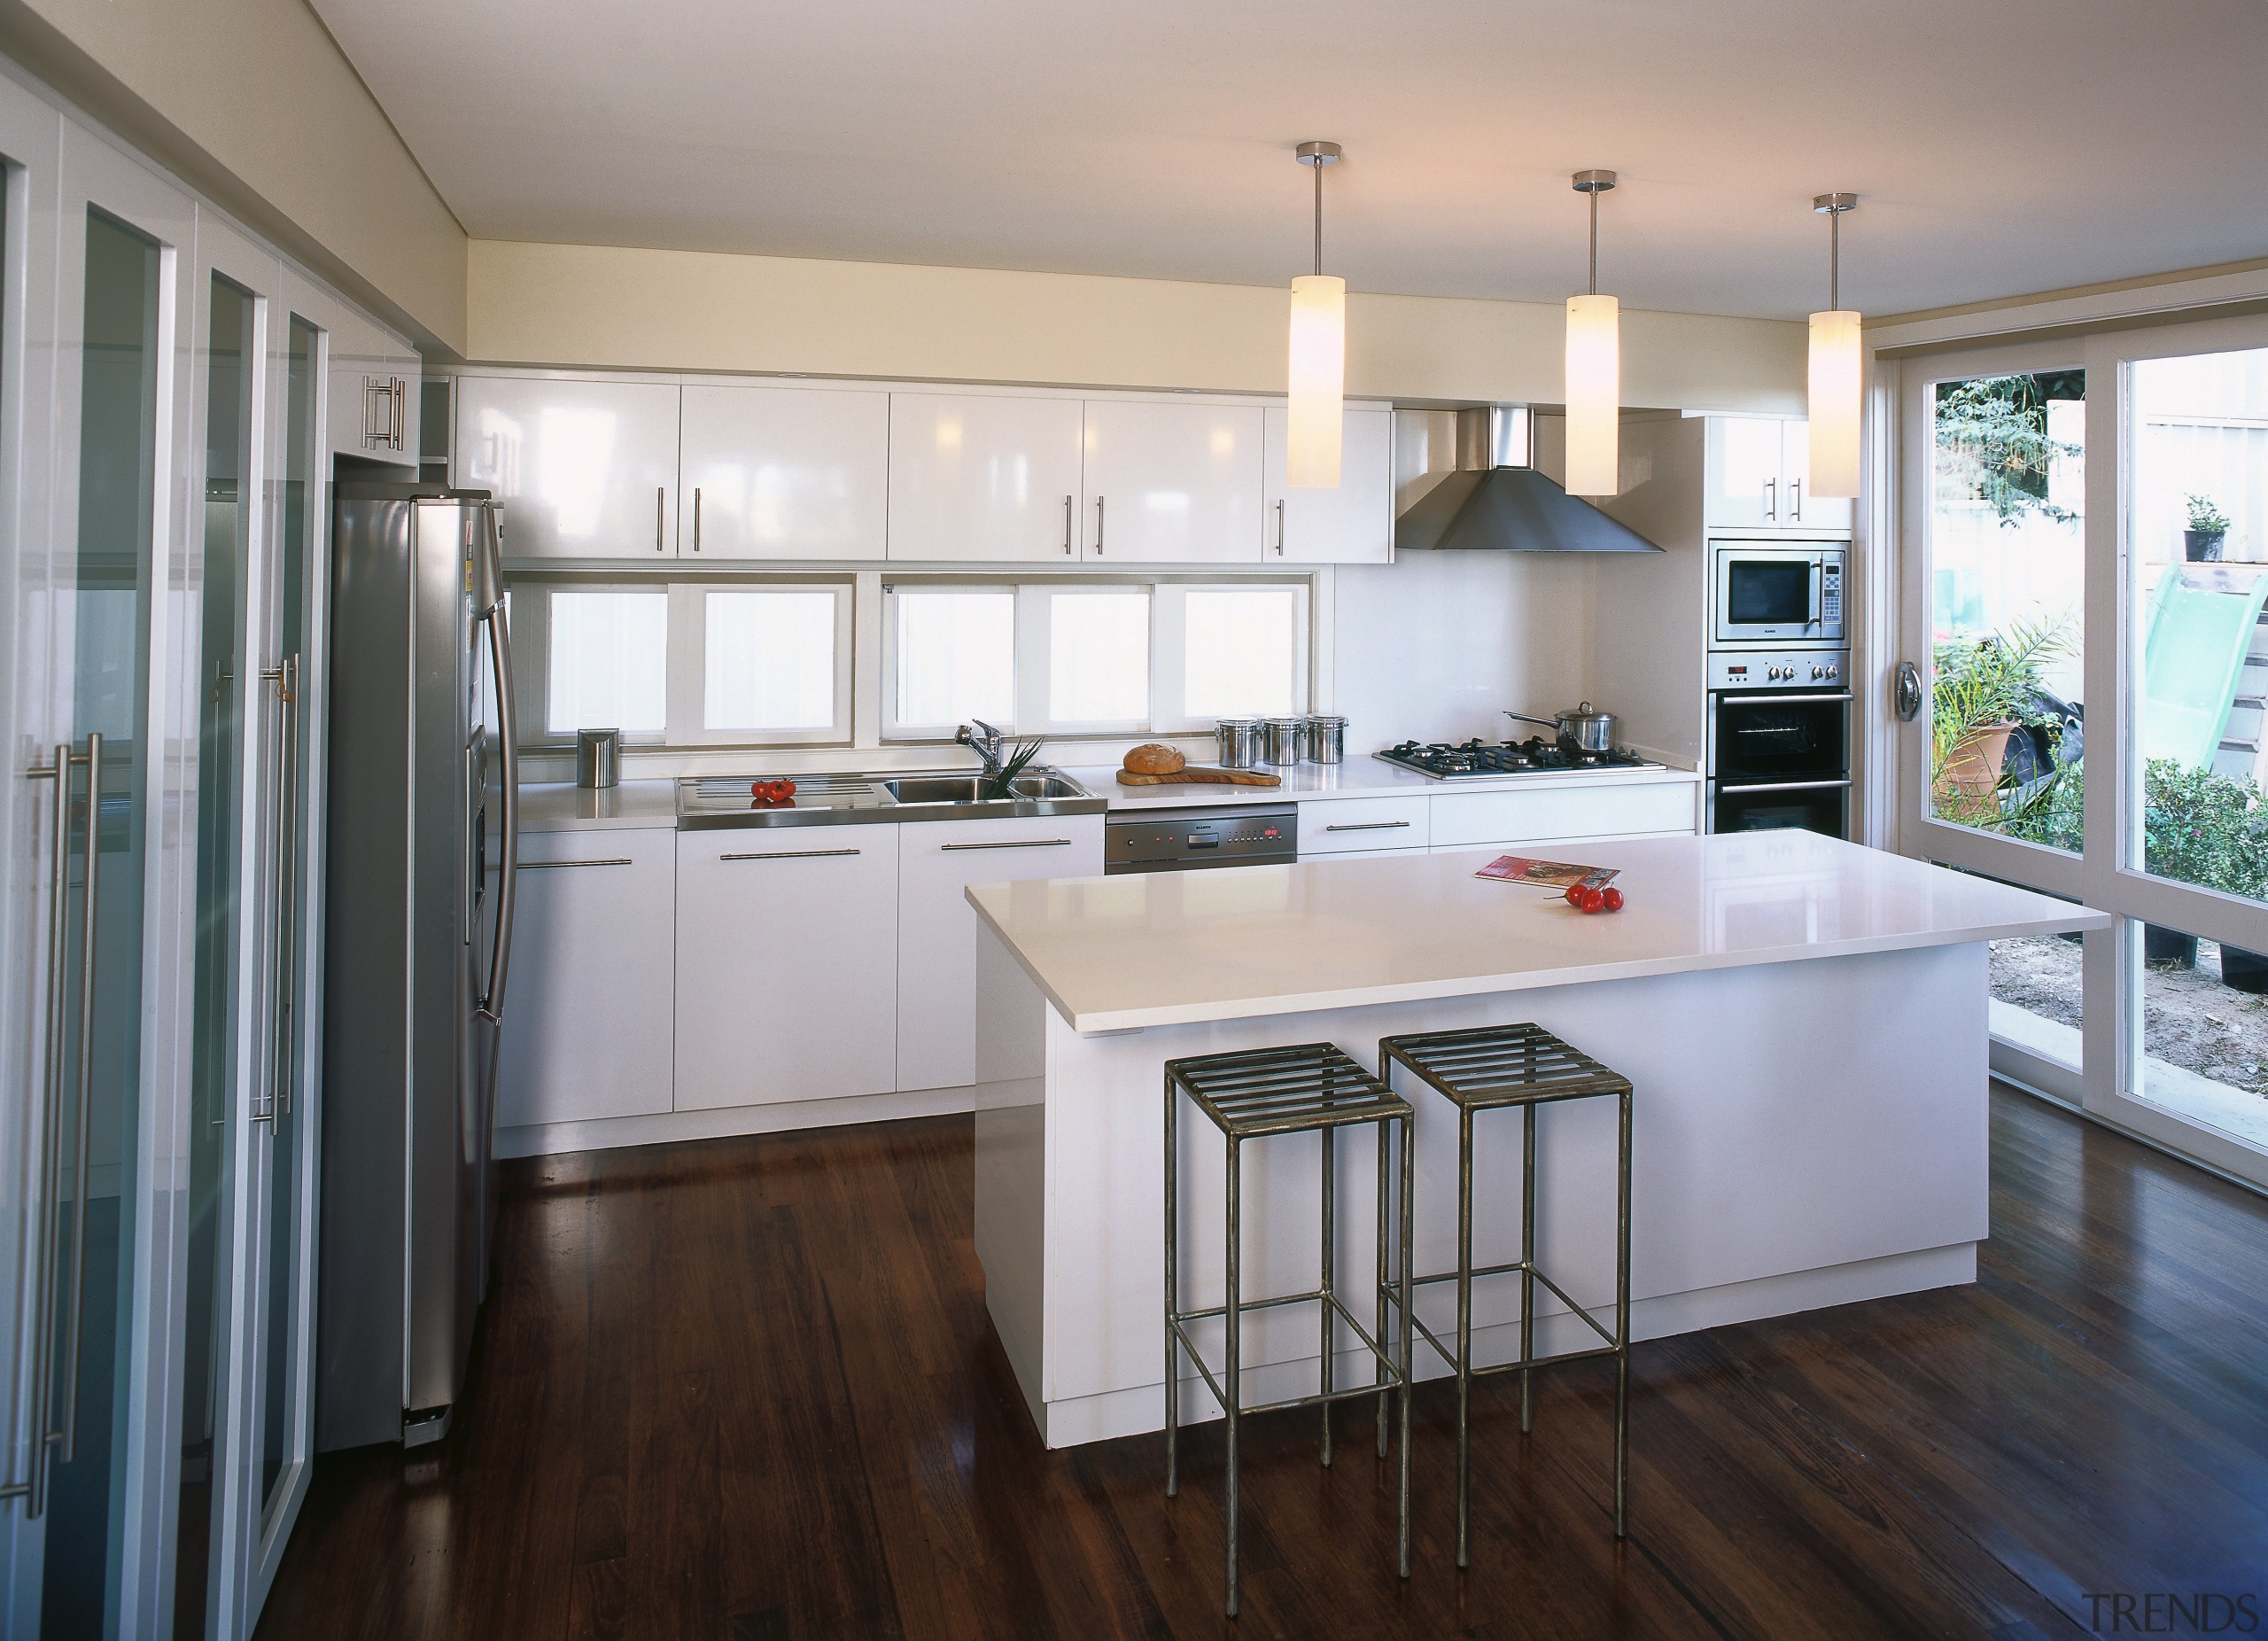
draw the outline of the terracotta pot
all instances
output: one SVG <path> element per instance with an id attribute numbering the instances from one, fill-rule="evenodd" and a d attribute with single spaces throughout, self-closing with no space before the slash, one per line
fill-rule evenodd
<path id="1" fill-rule="evenodd" d="M 2009 740 L 2016 727 L 2013 722 L 1999 722 L 1977 726 L 1957 743 L 1946 759 L 1940 779 L 1946 787 L 1972 800 L 1988 799 L 1997 789 Z"/>

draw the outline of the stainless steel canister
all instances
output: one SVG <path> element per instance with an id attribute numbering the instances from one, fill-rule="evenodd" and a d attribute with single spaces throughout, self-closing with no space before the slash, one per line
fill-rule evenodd
<path id="1" fill-rule="evenodd" d="M 1217 760 L 1223 767 L 1243 769 L 1255 767 L 1262 760 L 1261 719 L 1253 718 L 1225 718 L 1219 720 L 1216 729 Z"/>
<path id="2" fill-rule="evenodd" d="M 617 728 L 584 728 L 578 731 L 576 785 L 590 789 L 610 788 L 617 786 L 620 732 Z"/>
<path id="3" fill-rule="evenodd" d="M 1341 715 L 1309 715 L 1304 721 L 1303 757 L 1306 761 L 1321 765 L 1338 765 L 1344 759 L 1347 719 Z"/>
<path id="4" fill-rule="evenodd" d="M 1262 761 L 1272 766 L 1291 766 L 1301 762 L 1305 720 L 1302 717 L 1282 717 L 1262 719 Z"/>

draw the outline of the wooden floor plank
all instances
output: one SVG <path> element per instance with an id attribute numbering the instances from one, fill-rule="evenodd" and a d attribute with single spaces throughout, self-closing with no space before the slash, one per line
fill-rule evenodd
<path id="1" fill-rule="evenodd" d="M 1540 1374 L 1534 1432 L 1522 1435 L 1511 1376 L 1475 1388 L 1472 1567 L 1453 1567 L 1453 1399 L 1444 1383 L 1420 1388 L 1412 1462 L 1416 1576 L 1394 1575 L 1394 1465 L 1374 1458 L 1367 1406 L 1342 1410 L 1333 1466 L 1320 1466 L 1311 1412 L 1246 1421 L 1243 1617 L 1222 1618 L 1221 1426 L 1189 1432 L 1181 1497 L 1166 1499 L 1156 1437 L 1045 1451 L 988 1321 L 973 1243 L 972 1126 L 962 1117 L 539 1159 L 508 1165 L 495 1278 L 458 1425 L 439 1449 L 326 1456 L 261 1621 L 260 1636 L 636 1637 L 1366 1636 L 2072 1637 L 2090 1632 L 2089 1593 L 2249 1591 L 2268 1598 L 2268 1202 L 2023 1096 L 1994 1093 L 1993 1229 L 1976 1284 L 1650 1342 L 1634 1353 L 1632 1538 L 1612 1538 L 1606 1487 L 1612 1373 L 1598 1362 Z"/>

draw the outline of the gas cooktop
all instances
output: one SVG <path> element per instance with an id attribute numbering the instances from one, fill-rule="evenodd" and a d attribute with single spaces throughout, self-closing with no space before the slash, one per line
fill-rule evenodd
<path id="1" fill-rule="evenodd" d="M 1486 743 L 1477 738 L 1456 745 L 1408 741 L 1374 754 L 1379 759 L 1438 779 L 1503 776 L 1527 774 L 1616 768 L 1658 768 L 1662 766 L 1623 748 L 1603 753 L 1578 752 L 1537 736 L 1523 742 Z"/>

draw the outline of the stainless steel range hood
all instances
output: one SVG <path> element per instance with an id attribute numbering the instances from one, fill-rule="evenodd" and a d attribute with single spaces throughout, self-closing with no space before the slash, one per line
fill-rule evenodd
<path id="1" fill-rule="evenodd" d="M 1482 407 L 1456 413 L 1456 468 L 1398 518 L 1395 530 L 1396 552 L 1425 549 L 1550 552 L 1643 552 L 1664 550 L 1556 483 L 1533 466 L 1530 447 L 1531 415 L 1524 407 Z"/>

